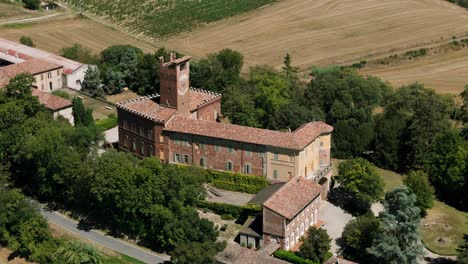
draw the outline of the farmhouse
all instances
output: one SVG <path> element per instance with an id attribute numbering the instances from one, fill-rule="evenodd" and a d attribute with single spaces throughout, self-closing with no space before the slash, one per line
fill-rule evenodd
<path id="1" fill-rule="evenodd" d="M 72 103 L 70 100 L 48 93 L 42 91 L 37 89 L 32 89 L 32 95 L 38 97 L 39 102 L 47 108 L 51 113 L 56 120 L 60 116 L 66 119 L 73 125 L 74 123 L 74 118 L 72 112 Z"/>
<path id="2" fill-rule="evenodd" d="M 34 87 L 42 91 L 52 91 L 58 89 L 62 87 L 62 78 L 63 66 L 62 66 L 37 59 L 32 59 L 26 61 L 15 64 L 7 65 L 9 66 L 0 67 L 0 88 L 2 88 L 9 83 L 10 79 L 21 73 L 28 73 L 34 76 L 34 80 L 33 87 Z"/>
<path id="3" fill-rule="evenodd" d="M 221 95 L 200 89 L 189 88 L 190 56 L 177 59 L 172 55 L 170 61 L 165 63 L 161 57 L 160 62 L 160 86 L 161 94 L 139 98 L 117 104 L 119 125 L 119 149 L 133 153 L 139 157 L 156 156 L 165 162 L 169 163 L 194 165 L 217 170 L 224 170 L 264 176 L 273 181 L 287 181 L 297 176 L 303 176 L 321 183 L 327 188 L 331 173 L 330 146 L 332 127 L 322 122 L 313 122 L 305 124 L 291 133 L 241 126 L 219 122 L 221 118 Z"/>
<path id="4" fill-rule="evenodd" d="M 239 234 L 240 244 L 249 245 L 255 248 L 265 245 L 277 245 L 277 247 L 287 250 L 294 248 L 299 241 L 299 238 L 306 232 L 309 227 L 318 223 L 319 215 L 319 209 L 321 200 L 322 186 L 314 182 L 303 177 L 296 177 L 286 183 L 279 183 L 273 184 L 267 187 L 255 196 L 250 202 L 252 204 L 258 204 L 262 205 L 262 215 L 255 218 L 250 218 L 244 225 Z"/>
<path id="5" fill-rule="evenodd" d="M 61 76 L 62 83 L 59 88 L 54 82 L 52 90 L 60 88 L 63 86 L 77 90 L 81 90 L 81 85 L 87 68 L 92 66 L 78 62 L 53 54 L 34 48 L 1 38 L 0 39 L 0 67 L 3 65 L 17 64 L 32 60 L 37 59 L 50 64 L 58 65 L 62 67 L 61 73 L 62 77 Z M 43 90 L 51 90 L 49 84 L 46 84 Z"/>

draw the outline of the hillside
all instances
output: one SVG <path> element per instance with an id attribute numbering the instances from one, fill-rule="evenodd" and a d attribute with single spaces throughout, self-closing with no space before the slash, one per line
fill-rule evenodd
<path id="1" fill-rule="evenodd" d="M 166 0 L 162 1 L 140 0 L 62 0 L 62 1 L 79 9 L 102 17 L 136 33 L 143 33 L 150 36 L 157 37 L 161 37 L 188 30 L 200 25 L 212 22 L 253 10 L 275 1 L 276 0 L 199 0 L 195 1 L 187 0 Z"/>

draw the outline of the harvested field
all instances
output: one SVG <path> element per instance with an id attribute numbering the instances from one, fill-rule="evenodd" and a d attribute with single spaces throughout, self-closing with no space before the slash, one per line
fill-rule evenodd
<path id="1" fill-rule="evenodd" d="M 36 17 L 48 14 L 52 14 L 52 11 L 51 13 L 47 12 L 48 13 L 38 11 L 34 11 L 28 10 L 22 7 L 21 5 L 17 4 L 12 4 L 0 3 L 0 23 L 2 23 L 8 21 L 22 19 Z"/>
<path id="2" fill-rule="evenodd" d="M 453 35 L 464 35 L 468 30 L 468 11 L 446 1 L 434 0 L 390 0 L 384 1 L 368 0 L 281 0 L 274 4 L 253 12 L 210 24 L 206 26 L 163 41 L 164 46 L 198 57 L 225 48 L 232 48 L 243 53 L 248 64 L 266 64 L 277 66 L 281 64 L 285 55 L 288 51 L 292 56 L 294 64 L 304 69 L 314 64 L 321 66 L 332 64 L 339 64 L 365 57 L 381 55 L 450 39 Z"/>
<path id="3" fill-rule="evenodd" d="M 34 264 L 33 262 L 29 262 L 22 258 L 16 257 L 15 258 L 10 260 L 9 258 L 12 253 L 12 251 L 6 248 L 0 248 L 0 264 Z"/>
<path id="4" fill-rule="evenodd" d="M 26 35 L 32 38 L 37 47 L 50 52 L 58 54 L 63 47 L 67 47 L 77 43 L 89 48 L 95 53 L 98 53 L 109 46 L 119 44 L 131 44 L 141 49 L 145 52 L 154 52 L 157 48 L 149 43 L 140 40 L 134 37 L 88 19 L 75 17 L 55 18 L 42 21 L 39 23 L 25 24 L 19 28 L 10 28 L 0 27 L 0 37 L 14 41 L 18 41 L 21 36 Z"/>
<path id="5" fill-rule="evenodd" d="M 468 50 L 467 48 L 456 51 L 452 51 L 442 54 L 433 55 L 419 58 L 396 65 L 372 67 L 369 69 L 364 69 L 360 71 L 363 74 L 377 76 L 385 80 L 390 82 L 393 86 L 398 87 L 415 82 L 423 83 L 426 87 L 434 89 L 438 92 L 443 93 L 457 94 L 461 93 L 468 82 Z"/>

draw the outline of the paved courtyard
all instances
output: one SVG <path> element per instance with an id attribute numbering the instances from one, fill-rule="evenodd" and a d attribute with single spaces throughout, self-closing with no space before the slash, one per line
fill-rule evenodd
<path id="1" fill-rule="evenodd" d="M 332 253 L 337 253 L 338 247 L 336 243 L 336 239 L 340 238 L 345 226 L 353 217 L 342 209 L 334 205 L 327 201 L 322 201 L 320 209 L 319 220 L 324 223 L 322 227 L 327 230 L 327 232 L 332 239 L 331 245 L 331 249 Z"/>

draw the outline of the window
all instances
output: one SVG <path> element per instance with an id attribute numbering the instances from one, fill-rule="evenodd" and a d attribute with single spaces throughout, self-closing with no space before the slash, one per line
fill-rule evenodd
<path id="1" fill-rule="evenodd" d="M 143 141 L 140 146 L 140 153 L 143 157 L 145 154 L 145 147 Z"/>
<path id="2" fill-rule="evenodd" d="M 123 128 L 126 129 L 127 129 L 127 122 L 125 119 L 123 122 Z"/>
<path id="3" fill-rule="evenodd" d="M 125 135 L 124 138 L 123 145 L 126 147 L 128 147 L 128 136 Z"/>
<path id="4" fill-rule="evenodd" d="M 47 75 L 48 78 L 51 78 L 52 77 L 52 73 L 50 72 L 48 72 Z"/>
<path id="5" fill-rule="evenodd" d="M 205 144 L 203 143 L 199 143 L 199 148 L 201 149 L 205 149 Z"/>
<path id="6" fill-rule="evenodd" d="M 149 129 L 151 130 L 148 130 L 148 138 L 151 139 L 153 138 L 153 130 Z"/>
<path id="7" fill-rule="evenodd" d="M 184 155 L 184 163 L 189 164 L 190 162 L 190 157 L 188 155 Z"/>
<path id="8" fill-rule="evenodd" d="M 274 179 L 277 179 L 278 175 L 278 171 L 276 170 L 274 170 L 273 175 Z"/>
<path id="9" fill-rule="evenodd" d="M 229 160 L 226 164 L 226 170 L 231 171 L 233 171 L 233 163 L 230 161 Z"/>
<path id="10" fill-rule="evenodd" d="M 259 152 L 258 155 L 258 157 L 263 158 L 264 157 L 264 153 L 263 152 Z"/>
<path id="11" fill-rule="evenodd" d="M 285 248 L 288 249 L 289 249 L 289 239 L 290 238 L 286 237 L 285 242 Z"/>
<path id="12" fill-rule="evenodd" d="M 231 153 L 233 152 L 233 147 L 230 143 L 227 148 L 228 152 Z"/>
<path id="13" fill-rule="evenodd" d="M 135 151 L 136 151 L 137 145 L 136 144 L 136 140 L 134 139 L 132 143 L 132 150 Z"/>
<path id="14" fill-rule="evenodd" d="M 154 151 L 153 146 L 149 146 L 148 155 L 149 156 L 153 156 L 154 155 Z"/>
<path id="15" fill-rule="evenodd" d="M 250 164 L 246 164 L 245 166 L 244 164 L 244 173 L 247 174 L 251 174 L 252 172 L 251 166 Z"/>
<path id="16" fill-rule="evenodd" d="M 141 126 L 139 129 L 139 134 L 142 136 L 144 136 L 144 130 Z"/>
<path id="17" fill-rule="evenodd" d="M 203 156 L 201 159 L 200 157 L 200 166 L 202 167 L 206 167 L 207 165 L 206 164 L 206 160 Z"/>
<path id="18" fill-rule="evenodd" d="M 324 146 L 324 142 L 320 142 L 320 147 L 323 147 Z"/>
<path id="19" fill-rule="evenodd" d="M 174 157 L 173 161 L 176 162 L 180 162 L 181 158 L 180 159 L 180 154 L 174 153 Z"/>
<path id="20" fill-rule="evenodd" d="M 278 160 L 279 159 L 279 155 L 276 151 L 274 154 L 274 160 Z"/>
<path id="21" fill-rule="evenodd" d="M 220 146 L 216 144 L 215 147 L 215 151 L 219 152 L 220 150 Z"/>

